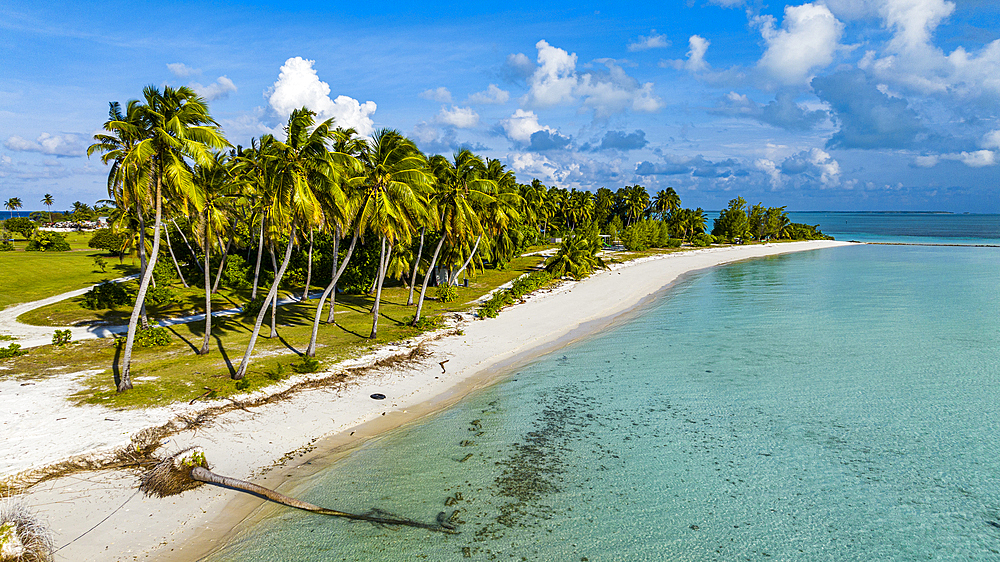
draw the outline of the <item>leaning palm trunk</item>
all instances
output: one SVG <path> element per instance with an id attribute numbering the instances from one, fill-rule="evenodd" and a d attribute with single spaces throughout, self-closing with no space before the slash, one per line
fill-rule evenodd
<path id="1" fill-rule="evenodd" d="M 188 285 L 173 251 L 170 236 L 169 228 L 165 228 L 165 239 L 167 243 L 168 250 L 178 275 L 184 287 L 188 289 L 189 285 Z"/>
<path id="2" fill-rule="evenodd" d="M 310 342 L 306 352 L 307 357 L 315 357 L 316 344 L 321 315 L 325 300 L 333 291 L 340 276 L 346 268 L 355 246 L 358 236 L 356 232 L 349 247 L 342 265 L 340 269 L 335 272 L 331 281 L 320 298 L 316 311 Z M 335 236 L 339 240 L 339 228 Z M 336 269 L 336 258 L 335 256 L 334 266 Z M 337 252 L 336 241 L 334 251 Z M 331 301 L 331 316 L 333 307 Z"/>
<path id="3" fill-rule="evenodd" d="M 277 295 L 271 300 L 270 333 L 269 338 L 273 338 L 277 335 L 276 324 L 276 317 Z M 278 268 L 274 252 L 273 244 L 269 246 L 273 270 L 277 271 Z"/>
<path id="4" fill-rule="evenodd" d="M 428 269 L 423 282 L 422 287 L 418 301 L 417 311 L 416 311 L 412 325 L 416 326 L 420 319 L 425 295 L 429 280 L 434 270 L 438 256 L 444 241 L 444 236 L 442 236 L 438 243 L 433 255 Z"/>
<path id="5" fill-rule="evenodd" d="M 212 292 L 213 294 L 217 293 L 225 266 L 228 260 L 228 255 L 232 245 L 234 235 L 231 235 L 229 240 L 226 246 L 216 275 L 216 279 L 212 287 Z M 220 236 L 219 241 L 219 246 L 222 247 L 222 241 Z"/>
<path id="6" fill-rule="evenodd" d="M 189 241 L 181 228 L 177 224 L 175 219 L 171 219 L 171 223 L 172 222 L 185 243 L 189 251 L 192 256 L 197 256 L 192 247 Z M 194 259 L 194 263 L 200 268 L 202 268 L 202 264 L 198 263 L 197 259 Z"/>
<path id="7" fill-rule="evenodd" d="M 145 224 L 141 209 L 138 213 L 139 216 L 140 230 L 139 256 L 140 260 L 140 271 L 141 277 L 145 277 L 146 272 L 148 267 L 145 250 Z M 149 324 L 145 305 L 143 301 L 141 308 L 140 315 L 142 328 L 144 329 L 148 328 Z M 155 279 L 153 282 L 155 287 Z"/>
<path id="8" fill-rule="evenodd" d="M 382 239 L 379 261 L 379 268 L 381 268 L 381 264 L 385 256 L 386 245 L 385 238 Z M 369 288 L 368 294 L 371 294 L 375 292 L 378 281 L 378 268 L 377 270 L 377 274 L 370 289 Z"/>
<path id="9" fill-rule="evenodd" d="M 203 344 L 198 353 L 200 355 L 205 355 L 209 353 L 209 345 L 210 341 L 212 316 L 211 297 L 210 254 L 209 224 L 206 210 L 204 233 L 204 257 L 205 305 L 205 320 Z"/>
<path id="10" fill-rule="evenodd" d="M 420 241 L 417 254 L 416 255 L 410 282 L 408 298 L 406 306 L 411 306 L 415 303 L 413 302 L 415 283 L 419 265 L 422 255 L 422 251 L 426 227 L 422 227 L 421 232 Z"/>
<path id="11" fill-rule="evenodd" d="M 334 239 L 333 258 L 333 264 L 331 274 L 332 277 L 337 275 L 337 267 L 339 255 L 339 251 L 340 231 L 338 226 Z M 336 284 L 334 284 L 333 289 L 329 296 L 330 300 L 330 305 L 327 319 L 327 323 L 334 323 L 334 319 L 336 296 Z M 345 264 L 349 261 L 350 253 L 345 258 Z M 353 249 L 353 241 L 352 243 L 352 251 Z"/>
<path id="12" fill-rule="evenodd" d="M 132 388 L 130 369 L 130 363 L 140 311 L 143 307 L 146 294 L 152 277 L 152 272 L 159 252 L 161 220 L 162 218 L 161 179 L 158 174 L 156 180 L 156 198 L 153 246 L 149 262 L 142 276 L 136 299 L 136 303 L 131 314 L 123 354 L 123 361 L 124 365 L 118 385 L 117 391 L 122 392 Z"/>
<path id="13" fill-rule="evenodd" d="M 369 339 L 377 339 L 377 332 L 380 303 L 381 294 L 388 263 L 388 256 L 392 250 L 392 245 L 389 245 L 388 250 L 384 259 L 380 260 L 379 269 L 376 280 L 377 287 L 375 296 L 375 300 L 372 311 L 373 317 L 373 321 L 372 330 Z M 385 238 L 383 238 L 383 245 L 385 242 Z"/>
<path id="14" fill-rule="evenodd" d="M 258 284 L 261 260 L 262 258 L 263 245 L 264 241 L 264 222 L 262 216 L 256 263 L 255 267 L 253 287 L 251 296 L 251 300 L 255 299 L 257 295 Z"/>
<path id="15" fill-rule="evenodd" d="M 314 234 L 312 230 L 310 230 L 310 238 L 307 265 L 307 275 L 302 300 L 304 301 L 308 300 L 308 295 L 311 282 L 311 275 L 313 256 Z"/>
<path id="16" fill-rule="evenodd" d="M 481 233 L 477 238 L 468 258 L 462 266 L 454 275 L 450 281 L 450 284 L 456 285 L 459 276 L 468 266 L 471 262 L 478 248 L 478 246 L 482 238 Z"/>
<path id="17" fill-rule="evenodd" d="M 281 266 L 275 276 L 275 279 L 267 295 L 263 306 L 258 314 L 252 334 L 246 351 L 237 372 L 231 377 L 235 380 L 240 380 L 245 376 L 249 363 L 263 320 L 264 316 L 267 312 L 268 305 L 277 298 L 278 286 L 290 260 L 295 236 L 295 226 L 293 225 L 286 248 L 285 255 Z"/>

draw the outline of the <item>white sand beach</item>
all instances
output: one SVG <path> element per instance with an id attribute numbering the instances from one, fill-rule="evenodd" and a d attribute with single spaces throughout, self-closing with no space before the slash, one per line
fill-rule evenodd
<path id="1" fill-rule="evenodd" d="M 160 450 L 164 456 L 190 446 L 201 446 L 216 473 L 252 480 L 273 489 L 306 474 L 370 436 L 433 412 L 492 382 L 518 364 L 610 325 L 687 273 L 740 260 L 847 245 L 836 241 L 814 241 L 704 249 L 640 259 L 597 273 L 580 282 L 566 282 L 553 289 L 539 291 L 522 303 L 502 311 L 496 319 L 478 320 L 467 314 L 452 319 L 446 335 L 425 344 L 431 356 L 405 368 L 371 370 L 351 383 L 300 391 L 288 399 L 223 413 L 208 423 L 171 435 Z M 133 471 L 79 472 L 34 486 L 20 497 L 52 526 L 58 560 L 196 560 L 224 540 L 229 529 L 261 505 L 263 501 L 207 485 L 168 499 L 146 498 L 136 492 L 138 482 Z M 40 380 L 26 387 L 8 379 L 0 383 L 0 427 L 4 437 L 0 456 L 0 478 L 82 455 L 107 455 L 126 445 L 137 432 L 226 403 L 195 403 L 141 411 L 113 411 L 98 407 L 71 407 L 64 398 L 75 389 L 72 373 Z M 331 368 L 332 372 L 369 365 L 378 359 L 405 352 L 420 342 L 382 347 L 377 353 Z M 385 400 L 370 399 L 372 392 L 386 395 Z"/>

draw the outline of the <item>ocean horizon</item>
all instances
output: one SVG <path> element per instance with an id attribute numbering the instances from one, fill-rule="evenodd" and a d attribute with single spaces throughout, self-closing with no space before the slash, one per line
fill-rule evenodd
<path id="1" fill-rule="evenodd" d="M 297 560 L 651 560 L 833 560 L 996 559 L 1000 554 L 999 438 L 1000 364 L 992 350 L 1000 333 L 997 311 L 1000 249 L 976 247 L 855 245 L 746 261 L 692 274 L 621 323 L 538 359 L 447 410 L 380 436 L 284 491 L 317 504 L 353 512 L 376 508 L 431 522 L 438 512 L 455 510 L 462 534 L 453 536 L 329 519 L 265 504 L 238 527 L 234 537 L 207 560 L 271 560 L 293 552 Z M 887 241 L 994 240 L 994 230 L 970 239 L 968 226 L 956 220 L 952 230 L 913 234 L 909 214 L 875 232 L 843 231 Z"/>

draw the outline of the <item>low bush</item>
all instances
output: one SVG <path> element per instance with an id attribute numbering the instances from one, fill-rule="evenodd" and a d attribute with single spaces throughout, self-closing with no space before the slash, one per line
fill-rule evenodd
<path id="1" fill-rule="evenodd" d="M 152 306 L 159 307 L 166 305 L 173 301 L 175 297 L 174 292 L 169 288 L 163 285 L 159 285 L 148 290 L 145 299 L 145 303 Z"/>
<path id="2" fill-rule="evenodd" d="M 135 334 L 134 347 L 145 348 L 169 345 L 171 341 L 170 333 L 166 328 L 157 326 L 151 326 L 145 329 L 139 328 Z M 115 338 L 115 345 L 120 349 L 124 348 L 126 341 L 126 336 L 120 336 Z"/>
<path id="3" fill-rule="evenodd" d="M 713 235 L 705 233 L 700 233 L 692 237 L 691 241 L 694 246 L 699 247 L 705 247 L 717 242 L 716 239 Z"/>
<path id="4" fill-rule="evenodd" d="M 25 249 L 27 251 L 68 251 L 71 249 L 65 235 L 57 232 L 43 231 L 38 231 L 29 241 Z"/>
<path id="5" fill-rule="evenodd" d="M 682 244 L 682 239 L 670 238 L 667 240 L 666 247 L 669 248 L 680 248 Z"/>
<path id="6" fill-rule="evenodd" d="M 249 288 L 251 283 L 248 277 L 249 269 L 243 257 L 236 254 L 228 256 L 225 266 L 222 273 L 222 285 L 226 287 L 234 289 Z"/>
<path id="7" fill-rule="evenodd" d="M 302 359 L 301 363 L 292 364 L 292 369 L 296 372 L 302 374 L 318 372 L 321 368 L 321 364 L 320 361 L 314 358 L 306 357 Z"/>
<path id="8" fill-rule="evenodd" d="M 446 303 L 454 301 L 458 299 L 458 293 L 457 288 L 447 283 L 440 285 L 435 289 L 435 296 L 438 301 Z"/>
<path id="9" fill-rule="evenodd" d="M 417 322 L 414 327 L 421 330 L 431 330 L 439 328 L 443 324 L 443 319 L 439 316 L 423 316 Z M 413 324 L 413 315 L 406 317 L 403 321 L 404 324 L 409 325 Z"/>
<path id="10" fill-rule="evenodd" d="M 0 240 L 0 251 L 14 251 L 15 249 L 14 245 L 7 239 L 2 239 L 4 240 Z"/>
<path id="11" fill-rule="evenodd" d="M 510 289 L 499 289 L 485 302 L 477 310 L 477 315 L 482 318 L 495 318 L 503 307 L 513 304 L 527 294 L 550 283 L 553 278 L 548 272 L 542 271 L 517 278 Z"/>
<path id="12" fill-rule="evenodd" d="M 244 304 L 241 313 L 242 314 L 247 317 L 256 317 L 263 306 L 265 299 L 265 295 L 258 295 L 258 296 Z"/>
<path id="13" fill-rule="evenodd" d="M 18 344 L 13 343 L 6 347 L 0 347 L 0 359 L 7 358 L 17 357 L 28 353 L 20 350 L 21 346 Z"/>
<path id="14" fill-rule="evenodd" d="M 83 306 L 91 310 L 106 309 L 130 304 L 131 300 L 128 293 L 120 283 L 105 283 L 96 286 L 83 295 Z"/>

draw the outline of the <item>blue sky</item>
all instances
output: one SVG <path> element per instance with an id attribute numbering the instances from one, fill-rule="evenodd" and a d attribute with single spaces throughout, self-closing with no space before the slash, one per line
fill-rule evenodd
<path id="1" fill-rule="evenodd" d="M 656 3 L 506 2 L 501 5 L 425 3 L 377 3 L 326 3 L 207 2 L 7 3 L 0 11 L 0 200 L 20 196 L 27 209 L 40 208 L 41 195 L 52 192 L 58 209 L 106 197 L 106 170 L 97 158 L 87 159 L 85 149 L 106 118 L 108 102 L 137 98 L 146 84 L 190 85 L 210 100 L 211 110 L 233 144 L 248 145 L 252 137 L 279 130 L 291 109 L 304 105 L 364 133 L 383 127 L 396 128 L 414 139 L 425 152 L 449 155 L 462 145 L 508 164 L 523 183 L 537 177 L 547 184 L 593 190 L 639 183 L 652 191 L 674 186 L 685 205 L 717 209 L 736 196 L 796 210 L 941 210 L 961 212 L 1000 212 L 1000 6 L 987 0 L 835 0 L 786 4 L 736 0 L 704 0 Z"/>

